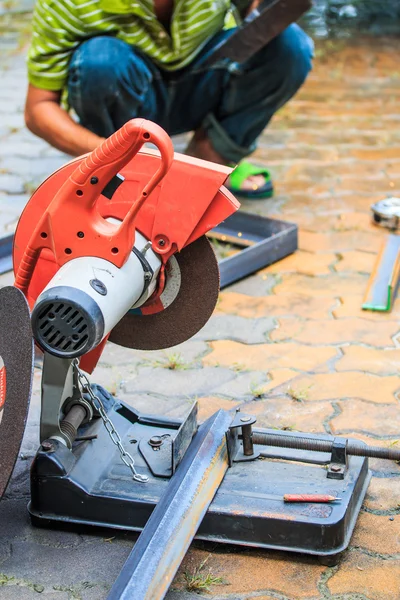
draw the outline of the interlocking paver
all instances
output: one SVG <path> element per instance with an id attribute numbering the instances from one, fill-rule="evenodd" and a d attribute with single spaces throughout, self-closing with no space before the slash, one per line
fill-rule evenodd
<path id="1" fill-rule="evenodd" d="M 324 344 L 331 345 L 335 344 L 356 343 L 362 343 L 377 347 L 394 347 L 395 343 L 393 337 L 397 335 L 400 328 L 400 325 L 395 321 L 374 322 L 373 325 L 370 320 L 359 318 L 349 318 L 337 320 L 314 320 L 302 321 L 298 319 L 288 320 L 279 320 L 279 327 L 270 334 L 270 338 L 272 341 L 290 338 L 300 343 L 313 345 Z"/>
<path id="2" fill-rule="evenodd" d="M 298 561 L 291 560 L 289 556 L 277 553 L 273 554 L 261 551 L 251 551 L 233 552 L 232 551 L 213 553 L 208 560 L 207 565 L 214 575 L 222 577 L 226 583 L 212 588 L 210 596 L 220 596 L 232 599 L 237 595 L 251 591 L 274 592 L 278 594 L 287 594 L 290 598 L 294 598 L 294 590 L 298 600 L 318 596 L 317 584 L 321 574 L 325 569 L 308 558 Z M 208 553 L 198 550 L 187 556 L 183 563 L 183 569 L 190 573 L 200 562 L 208 557 Z"/>
<path id="3" fill-rule="evenodd" d="M 373 477 L 370 483 L 366 497 L 364 501 L 364 506 L 371 510 L 376 512 L 379 514 L 386 512 L 399 511 L 398 482 L 396 478 L 381 478 Z"/>
<path id="4" fill-rule="evenodd" d="M 351 594 L 363 594 L 362 598 L 367 598 L 373 600 L 398 600 L 399 596 L 398 590 L 400 589 L 400 564 L 398 560 L 383 560 L 375 556 L 369 556 L 360 552 L 353 552 L 348 554 L 338 570 L 333 575 L 328 582 L 328 589 L 333 594 L 348 594 L 351 599 Z"/>
<path id="5" fill-rule="evenodd" d="M 355 230 L 358 231 L 366 231 L 377 235 L 376 228 L 372 222 L 371 215 L 366 212 L 351 212 L 354 210 L 352 206 L 346 205 L 343 201 L 343 205 L 340 209 L 336 208 L 329 210 L 324 210 L 319 206 L 317 211 L 310 211 L 309 207 L 305 206 L 301 209 L 295 210 L 297 205 L 293 205 L 292 211 L 288 214 L 289 218 L 298 224 L 303 232 L 321 233 L 322 232 L 342 232 Z M 302 243 L 307 243 L 307 237 L 302 232 Z M 314 239 L 310 236 L 309 240 Z"/>
<path id="6" fill-rule="evenodd" d="M 237 399 L 241 398 L 244 399 L 251 399 L 256 394 L 261 393 L 267 383 L 268 379 L 267 373 L 253 372 L 246 372 L 244 373 L 238 372 L 237 377 L 234 379 L 229 381 L 214 389 L 213 392 L 224 397 L 226 396 Z"/>
<path id="7" fill-rule="evenodd" d="M 217 410 L 222 409 L 227 410 L 231 410 L 237 407 L 240 403 L 239 401 L 235 400 L 226 399 L 218 397 L 204 397 L 202 398 L 197 398 L 198 406 L 198 417 L 200 422 L 205 420 L 214 414 Z"/>
<path id="8" fill-rule="evenodd" d="M 123 385 L 124 392 L 127 394 L 144 394 L 149 393 L 163 396 L 182 397 L 205 395 L 216 390 L 220 386 L 236 378 L 235 371 L 225 368 L 216 368 L 208 367 L 201 369 L 170 370 L 168 369 L 152 369 L 151 367 L 139 368 L 138 375 L 126 380 Z"/>
<path id="9" fill-rule="evenodd" d="M 164 368 L 172 367 L 181 368 L 186 368 L 197 363 L 201 357 L 209 351 L 209 347 L 206 342 L 197 339 L 193 339 L 184 343 L 164 350 L 154 351 L 141 351 L 127 348 L 111 343 L 107 344 L 98 365 L 114 365 L 132 367 L 138 366 L 139 364 L 164 366 Z"/>
<path id="10" fill-rule="evenodd" d="M 393 322 L 400 319 L 400 303 L 395 303 L 391 311 L 389 312 L 379 312 L 367 310 L 363 310 L 362 306 L 364 299 L 363 295 L 357 294 L 359 295 L 350 295 L 340 296 L 338 305 L 333 310 L 333 314 L 335 318 L 350 317 L 359 317 L 371 321 L 380 322 L 391 321 Z"/>
<path id="11" fill-rule="evenodd" d="M 310 252 L 338 252 L 338 253 L 357 250 L 369 252 L 378 252 L 383 241 L 380 237 L 374 233 L 367 231 L 357 231 L 351 230 L 349 231 L 330 231 L 325 234 L 306 231 L 302 232 L 299 237 L 299 245 L 300 249 Z M 372 205 L 373 198 L 367 202 Z"/>
<path id="12" fill-rule="evenodd" d="M 274 294 L 281 295 L 304 294 L 313 297 L 337 297 L 341 295 L 354 295 L 365 289 L 368 279 L 366 275 L 355 273 L 348 274 L 346 273 L 341 274 L 335 273 L 319 277 L 311 277 L 301 274 L 295 273 L 293 274 L 283 274 L 280 279 L 283 280 L 274 287 Z"/>
<path id="13" fill-rule="evenodd" d="M 294 254 L 271 266 L 266 268 L 264 272 L 273 273 L 280 273 L 295 272 L 312 276 L 329 274 L 331 271 L 330 267 L 338 261 L 336 254 L 330 254 L 316 255 L 300 251 L 299 251 Z"/>
<path id="14" fill-rule="evenodd" d="M 20 194 L 24 192 L 24 182 L 23 178 L 19 176 L 13 175 L 0 171 L 0 193 L 11 194 Z"/>
<path id="15" fill-rule="evenodd" d="M 298 376 L 291 384 L 292 389 L 300 394 L 305 391 L 302 395 L 304 401 L 317 401 L 331 399 L 331 400 L 343 398 L 357 398 L 377 403 L 390 404 L 398 405 L 398 401 L 394 394 L 400 389 L 400 380 L 398 376 L 386 377 L 379 377 L 369 373 L 351 372 L 344 372 L 342 373 L 316 374 L 308 376 Z"/>
<path id="16" fill-rule="evenodd" d="M 355 370 L 384 375 L 390 375 L 394 374 L 398 375 L 400 362 L 400 350 L 396 349 L 380 349 L 370 348 L 359 345 L 353 345 L 342 348 L 343 353 L 343 357 L 336 363 L 335 367 L 337 371 L 344 371 Z"/>
<path id="17" fill-rule="evenodd" d="M 260 317 L 269 316 L 273 317 L 284 316 L 295 316 L 306 318 L 329 318 L 331 312 L 339 303 L 333 298 L 314 298 L 305 294 L 295 293 L 286 296 L 278 295 L 273 295 L 262 297 L 253 297 L 229 291 L 221 293 L 219 302 L 217 306 L 217 310 L 225 313 L 237 314 L 246 317 Z"/>
<path id="18" fill-rule="evenodd" d="M 248 369 L 255 370 L 265 370 L 277 368 L 291 368 L 306 371 L 314 371 L 329 360 L 338 356 L 337 349 L 330 347 L 312 347 L 302 346 L 294 343 L 266 344 L 247 347 L 245 345 L 223 340 L 225 341 L 214 342 L 210 344 L 214 351 L 203 359 L 204 365 L 219 365 L 230 366 L 235 364 L 239 364 Z"/>
<path id="19" fill-rule="evenodd" d="M 363 273 L 371 273 L 373 267 L 376 260 L 376 254 L 369 253 L 365 252 L 355 251 L 350 251 L 342 254 L 339 261 L 334 265 L 334 269 L 338 272 L 347 271 L 351 271 Z"/>
<path id="20" fill-rule="evenodd" d="M 230 291 L 238 293 L 244 293 L 249 296 L 256 296 L 256 297 L 269 295 L 272 291 L 277 282 L 277 276 L 268 274 L 260 275 L 257 274 L 249 277 L 245 280 L 240 281 L 230 286 Z"/>
<path id="21" fill-rule="evenodd" d="M 210 341 L 222 339 L 228 339 L 249 344 L 256 344 L 265 341 L 269 332 L 273 330 L 276 326 L 276 321 L 268 317 L 252 319 L 234 315 L 214 315 L 196 336 L 196 339 Z"/>
<path id="22" fill-rule="evenodd" d="M 386 405 L 371 403 L 356 399 L 338 402 L 341 413 L 333 418 L 331 424 L 334 431 L 339 434 L 343 434 L 355 431 L 369 433 L 375 436 L 398 436 L 400 432 L 399 427 L 399 410 L 398 405 Z M 379 389 L 377 389 L 377 394 L 379 394 Z"/>
<path id="23" fill-rule="evenodd" d="M 59 591 L 51 590 L 53 591 L 42 590 L 42 586 L 39 585 L 28 587 L 22 583 L 15 583 L 13 580 L 9 583 L 2 585 L 1 594 L 2 600 L 14 600 L 17 596 L 19 600 L 38 600 L 38 593 L 41 593 L 40 600 L 70 600 L 67 591 Z"/>
<path id="24" fill-rule="evenodd" d="M 47 587 L 60 586 L 70 588 L 78 585 L 85 581 L 98 583 L 103 585 L 117 577 L 122 563 L 128 556 L 130 548 L 120 544 L 107 542 L 100 538 L 97 542 L 93 539 L 92 543 L 82 543 L 76 547 L 68 548 L 38 544 L 32 541 L 16 540 L 12 542 L 12 552 L 9 558 L 2 563 L 2 569 L 7 575 L 26 581 L 30 581 L 34 584 Z M 73 560 L 74 564 L 73 570 L 63 558 L 67 552 Z M 25 560 L 20 560 L 23 555 Z M 96 560 L 92 559 L 96 554 Z"/>
<path id="25" fill-rule="evenodd" d="M 385 555 L 400 554 L 400 515 L 393 516 L 383 515 L 378 515 L 362 512 L 359 517 L 355 534 L 352 539 L 352 546 L 358 546 L 371 552 Z"/>
<path id="26" fill-rule="evenodd" d="M 305 404 L 301 399 L 293 398 L 274 398 L 268 397 L 264 400 L 258 398 L 245 404 L 242 410 L 247 413 L 257 416 L 257 426 L 269 428 L 275 428 L 289 430 L 303 431 L 317 433 L 326 433 L 325 424 L 328 418 L 334 414 L 334 410 L 330 402 L 309 403 Z M 288 392 L 291 393 L 291 388 L 288 386 Z"/>

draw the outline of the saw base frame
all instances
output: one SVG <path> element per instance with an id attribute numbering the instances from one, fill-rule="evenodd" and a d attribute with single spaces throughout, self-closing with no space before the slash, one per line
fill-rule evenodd
<path id="1" fill-rule="evenodd" d="M 337 463 L 340 459 L 340 447 L 329 453 L 256 446 L 253 459 L 244 456 L 242 444 L 236 442 L 235 455 L 223 480 L 196 535 L 197 539 L 317 555 L 324 564 L 336 564 L 342 551 L 347 547 L 371 477 L 367 458 L 350 456 L 338 479 L 329 477 L 330 466 L 338 473 Z M 138 413 L 134 408 L 116 399 L 99 386 L 93 386 L 101 398 L 126 447 L 134 458 L 137 471 L 150 477 L 146 483 L 133 482 L 129 469 L 121 462 L 117 449 L 112 444 L 100 418 L 81 427 L 71 450 L 59 441 L 52 439 L 42 443 L 34 460 L 31 472 L 31 499 L 29 510 L 33 523 L 42 527 L 73 523 L 137 531 L 142 530 L 196 433 L 197 425 L 197 405 L 193 406 L 187 418 L 181 421 Z M 333 495 L 341 499 L 331 504 L 290 504 L 283 502 L 283 495 L 292 493 Z M 279 431 L 280 435 L 285 434 L 308 438 L 334 440 L 331 436 L 300 434 Z M 275 435 L 277 430 L 262 430 Z"/>

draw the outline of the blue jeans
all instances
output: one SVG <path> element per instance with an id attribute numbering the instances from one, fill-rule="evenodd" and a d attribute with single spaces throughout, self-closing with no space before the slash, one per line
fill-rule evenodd
<path id="1" fill-rule="evenodd" d="M 214 149 L 229 163 L 236 163 L 255 150 L 257 139 L 276 111 L 294 95 L 304 82 L 310 70 L 313 51 L 313 41 L 294 23 L 245 63 L 241 65 L 225 61 L 210 67 L 204 65 L 205 59 L 222 37 L 230 35 L 229 31 L 221 32 L 211 40 L 188 67 L 171 73 L 160 68 L 135 48 L 116 38 L 101 36 L 90 39 L 80 45 L 71 59 L 68 82 L 69 103 L 77 114 L 83 126 L 103 137 L 109 136 L 131 118 L 142 117 L 156 122 L 172 135 L 195 130 L 201 127 L 206 131 Z"/>

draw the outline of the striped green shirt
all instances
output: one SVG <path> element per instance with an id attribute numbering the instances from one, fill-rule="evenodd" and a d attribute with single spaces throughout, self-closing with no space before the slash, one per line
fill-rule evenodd
<path id="1" fill-rule="evenodd" d="M 28 74 L 30 83 L 39 88 L 50 90 L 62 90 L 65 86 L 68 75 L 68 66 L 72 53 L 82 41 L 95 36 L 104 35 L 114 36 L 138 48 L 163 68 L 169 70 L 176 70 L 190 63 L 211 37 L 223 28 L 235 25 L 233 5 L 230 0 L 175 0 L 175 6 L 169 33 L 156 18 L 152 0 L 37 0 L 33 20 L 33 34 L 28 56 Z"/>

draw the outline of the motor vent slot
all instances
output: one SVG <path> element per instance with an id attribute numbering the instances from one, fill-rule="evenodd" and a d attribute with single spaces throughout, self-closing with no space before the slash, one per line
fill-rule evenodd
<path id="1" fill-rule="evenodd" d="M 50 289 L 44 292 L 35 306 L 32 315 L 32 326 L 34 337 L 43 350 L 59 357 L 70 358 L 80 356 L 88 352 L 99 343 L 103 336 L 104 330 L 104 320 L 101 312 L 94 300 L 83 291 L 67 287 L 63 287 Z"/>
<path id="2" fill-rule="evenodd" d="M 49 302 L 40 312 L 37 319 L 36 328 L 36 336 L 37 340 L 42 346 L 56 351 L 59 353 L 66 353 L 69 355 L 83 350 L 88 340 L 88 332 L 89 326 L 85 314 L 77 308 L 64 302 Z"/>

